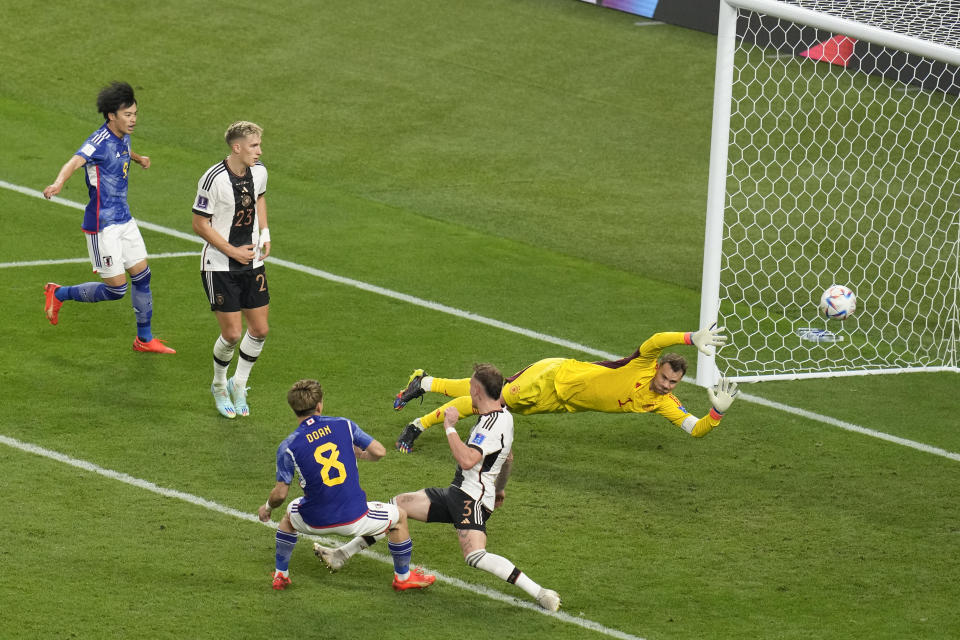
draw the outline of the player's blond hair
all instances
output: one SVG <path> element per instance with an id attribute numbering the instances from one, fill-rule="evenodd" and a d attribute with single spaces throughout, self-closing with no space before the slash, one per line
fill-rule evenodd
<path id="1" fill-rule="evenodd" d="M 321 385 L 318 381 L 311 379 L 304 379 L 296 382 L 288 392 L 287 397 L 288 404 L 298 417 L 304 417 L 312 414 L 315 410 L 318 403 L 322 402 L 323 398 L 323 393 Z"/>
<path id="2" fill-rule="evenodd" d="M 225 134 L 225 140 L 228 146 L 232 147 L 233 143 L 240 139 L 244 138 L 251 135 L 255 135 L 262 136 L 264 130 L 260 126 L 252 122 L 246 121 L 236 121 L 229 126 Z"/>

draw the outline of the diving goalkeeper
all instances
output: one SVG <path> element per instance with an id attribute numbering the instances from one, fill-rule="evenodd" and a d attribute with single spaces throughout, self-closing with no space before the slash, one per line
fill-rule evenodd
<path id="1" fill-rule="evenodd" d="M 713 406 L 707 416 L 698 418 L 689 413 L 672 391 L 686 373 L 687 363 L 683 357 L 674 353 L 661 354 L 666 347 L 683 344 L 693 345 L 708 356 L 727 342 L 727 336 L 716 325 L 694 332 L 663 332 L 654 334 L 631 355 L 616 361 L 585 362 L 567 358 L 547 358 L 531 364 L 513 376 L 505 379 L 500 399 L 512 412 L 524 415 L 589 411 L 612 413 L 658 413 L 694 437 L 702 437 L 718 425 L 738 393 L 737 384 L 723 378 L 707 392 Z M 473 413 L 469 387 L 470 378 L 452 379 L 432 377 L 419 368 L 411 374 L 408 386 L 395 397 L 394 408 L 399 411 L 409 402 L 432 391 L 454 398 L 435 410 L 416 419 L 405 427 L 396 443 L 397 450 L 409 454 L 417 437 L 426 429 L 443 422 L 445 409 L 455 407 L 462 418 Z"/>

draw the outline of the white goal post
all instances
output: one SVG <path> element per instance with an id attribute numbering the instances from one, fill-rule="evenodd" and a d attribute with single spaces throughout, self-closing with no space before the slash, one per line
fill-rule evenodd
<path id="1" fill-rule="evenodd" d="M 710 387 L 720 374 L 744 381 L 926 371 L 960 371 L 960 98 L 960 0 L 907 0 L 879 3 L 868 0 L 720 0 L 720 8 L 700 319 L 700 327 L 716 323 L 726 327 L 731 341 L 713 357 L 699 354 L 696 383 Z M 831 284 L 849 285 L 858 297 L 858 314 L 843 322 L 818 317 L 819 295 Z"/>

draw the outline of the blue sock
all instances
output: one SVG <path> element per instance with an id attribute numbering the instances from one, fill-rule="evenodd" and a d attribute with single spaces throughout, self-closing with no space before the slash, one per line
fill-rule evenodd
<path id="1" fill-rule="evenodd" d="M 388 542 L 388 547 L 393 557 L 394 568 L 396 575 L 403 576 L 409 573 L 409 567 L 412 557 L 412 540 L 409 538 L 401 543 Z"/>
<path id="2" fill-rule="evenodd" d="M 131 277 L 133 288 L 131 299 L 132 305 L 136 315 L 138 336 L 141 341 L 148 342 L 153 338 L 151 329 L 152 307 L 152 293 L 150 288 L 151 272 L 149 266 L 140 273 Z"/>
<path id="3" fill-rule="evenodd" d="M 286 572 L 288 569 L 293 550 L 298 538 L 297 533 L 289 533 L 278 530 L 276 534 L 276 570 Z"/>
<path id="4" fill-rule="evenodd" d="M 102 282 L 89 282 L 72 286 L 63 286 L 55 291 L 55 297 L 62 302 L 68 300 L 91 303 L 120 299 L 125 295 L 127 288 L 126 282 L 119 286 L 114 287 L 109 286 Z"/>

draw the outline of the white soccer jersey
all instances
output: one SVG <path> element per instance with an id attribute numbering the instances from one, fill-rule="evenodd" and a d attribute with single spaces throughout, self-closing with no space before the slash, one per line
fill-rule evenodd
<path id="1" fill-rule="evenodd" d="M 259 247 L 260 232 L 256 208 L 257 199 L 266 192 L 267 171 L 264 165 L 259 161 L 242 176 L 237 176 L 228 169 L 225 161 L 221 161 L 206 171 L 198 182 L 197 195 L 192 209 L 194 213 L 209 218 L 215 231 L 235 246 L 253 245 Z M 254 260 L 246 266 L 236 262 L 206 242 L 201 253 L 203 271 L 240 271 L 259 267 L 264 263 L 257 248 Z"/>
<path id="2" fill-rule="evenodd" d="M 513 417 L 506 408 L 479 416 L 477 423 L 472 429 L 466 442 L 467 446 L 480 450 L 483 456 L 475 466 L 467 470 L 458 467 L 454 480 L 451 484 L 473 498 L 480 504 L 493 512 L 495 497 L 495 482 L 505 461 L 511 450 L 514 433 L 514 424 Z"/>

